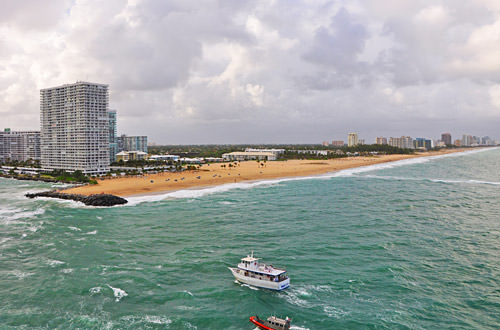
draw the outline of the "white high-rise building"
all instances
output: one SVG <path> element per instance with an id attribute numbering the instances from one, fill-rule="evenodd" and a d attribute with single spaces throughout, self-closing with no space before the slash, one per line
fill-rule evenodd
<path id="1" fill-rule="evenodd" d="M 358 134 L 356 133 L 348 133 L 348 147 L 350 147 L 358 145 Z"/>
<path id="2" fill-rule="evenodd" d="M 40 131 L 11 131 L 10 129 L 6 129 L 2 132 L 0 132 L 0 162 L 17 161 L 40 160 Z"/>
<path id="3" fill-rule="evenodd" d="M 85 82 L 79 82 L 40 90 L 41 130 L 41 157 L 42 167 L 48 169 L 59 169 L 72 171 L 79 170 L 86 174 L 102 174 L 109 171 L 110 157 L 108 106 L 109 102 L 108 85 Z"/>

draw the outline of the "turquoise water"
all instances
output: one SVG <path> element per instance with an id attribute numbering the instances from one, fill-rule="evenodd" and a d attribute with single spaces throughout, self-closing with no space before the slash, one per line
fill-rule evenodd
<path id="1" fill-rule="evenodd" d="M 273 314 L 292 317 L 295 329 L 354 329 L 387 328 L 394 329 L 499 328 L 500 322 L 500 148 L 484 151 L 427 159 L 418 159 L 345 171 L 314 178 L 236 184 L 199 191 L 190 190 L 159 196 L 132 199 L 129 206 L 109 208 L 89 208 L 73 202 L 44 199 L 28 200 L 22 196 L 26 192 L 51 188 L 48 184 L 0 179 L 0 327 L 108 329 L 142 328 L 193 329 L 253 329 L 247 318 L 255 314 L 263 316 Z M 252 250 L 265 261 L 288 269 L 292 287 L 282 292 L 261 290 L 236 283 L 227 269 Z"/>

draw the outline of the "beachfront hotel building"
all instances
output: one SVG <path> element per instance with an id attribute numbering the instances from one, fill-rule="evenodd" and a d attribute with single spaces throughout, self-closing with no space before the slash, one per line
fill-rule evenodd
<path id="1" fill-rule="evenodd" d="M 452 145 L 452 138 L 450 133 L 445 133 L 441 134 L 441 141 L 443 141 L 445 145 Z"/>
<path id="2" fill-rule="evenodd" d="M 276 154 L 271 152 L 252 152 L 246 151 L 244 152 L 236 152 L 226 153 L 222 155 L 222 158 L 226 161 L 236 161 L 257 160 L 270 160 L 268 161 L 276 160 L 277 158 Z"/>
<path id="3" fill-rule="evenodd" d="M 141 151 L 147 153 L 148 153 L 147 140 L 147 136 L 132 136 L 122 135 L 118 138 L 119 150 L 122 151 Z"/>
<path id="4" fill-rule="evenodd" d="M 358 134 L 356 133 L 349 133 L 348 136 L 348 147 L 350 147 L 358 145 Z"/>
<path id="5" fill-rule="evenodd" d="M 12 131 L 7 128 L 2 132 L 0 132 L 0 163 L 7 162 L 18 161 L 22 162 L 30 160 L 40 160 L 41 156 L 40 143 L 40 131 Z"/>
<path id="6" fill-rule="evenodd" d="M 41 159 L 42 167 L 46 169 L 58 169 L 70 171 L 80 170 L 85 174 L 103 174 L 109 171 L 110 157 L 108 104 L 109 98 L 108 85 L 88 82 L 77 82 L 73 84 L 67 84 L 57 87 L 42 89 L 40 93 L 41 127 Z"/>
<path id="7" fill-rule="evenodd" d="M 403 136 L 399 138 L 393 137 L 389 137 L 388 145 L 395 147 L 397 147 L 403 149 L 413 149 L 414 147 L 413 139 L 409 136 Z"/>

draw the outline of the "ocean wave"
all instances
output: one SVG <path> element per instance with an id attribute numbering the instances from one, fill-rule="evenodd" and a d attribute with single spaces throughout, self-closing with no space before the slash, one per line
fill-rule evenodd
<path id="1" fill-rule="evenodd" d="M 140 316 L 128 315 L 130 316 L 125 316 L 120 319 L 125 321 L 133 326 L 140 327 L 139 325 L 143 324 L 144 323 L 149 323 L 168 326 L 172 323 L 171 319 L 165 316 L 150 315 Z"/>
<path id="2" fill-rule="evenodd" d="M 500 182 L 492 181 L 487 181 L 471 179 L 467 180 L 453 179 L 444 179 L 434 178 L 436 179 L 428 178 L 413 178 L 409 177 L 391 176 L 366 175 L 365 175 L 358 177 L 362 178 L 378 179 L 385 180 L 408 181 L 423 181 L 439 183 L 463 184 L 469 184 L 492 185 L 500 185 Z"/>
<path id="3" fill-rule="evenodd" d="M 94 287 L 89 289 L 90 294 L 92 295 L 96 294 L 101 293 L 102 287 L 98 286 L 99 287 Z"/>
<path id="4" fill-rule="evenodd" d="M 19 209 L 4 209 L 3 212 L 4 216 L 2 216 L 2 221 L 0 221 L 0 223 L 7 223 L 21 219 L 28 219 L 33 218 L 46 212 L 45 211 L 44 209 L 39 209 L 32 211 L 27 211 Z"/>
<path id="5" fill-rule="evenodd" d="M 335 319 L 341 318 L 345 316 L 350 314 L 350 312 L 343 311 L 342 309 L 331 306 L 325 306 L 324 305 L 323 310 L 329 318 L 337 318 Z"/>
<path id="6" fill-rule="evenodd" d="M 18 279 L 21 280 L 27 277 L 34 275 L 36 273 L 30 272 L 23 272 L 19 270 L 14 270 L 9 273 L 14 276 Z"/>
<path id="7" fill-rule="evenodd" d="M 49 259 L 45 262 L 48 264 L 48 265 L 53 267 L 56 266 L 60 265 L 65 264 L 65 262 L 57 260 Z"/>
<path id="8" fill-rule="evenodd" d="M 128 296 L 128 294 L 123 290 L 122 289 L 113 287 L 108 284 L 106 285 L 111 289 L 112 289 L 114 297 L 115 297 L 115 301 L 118 302 L 124 297 Z"/>

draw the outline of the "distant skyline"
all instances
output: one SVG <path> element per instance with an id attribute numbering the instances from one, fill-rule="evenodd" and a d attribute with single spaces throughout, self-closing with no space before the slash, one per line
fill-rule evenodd
<path id="1" fill-rule="evenodd" d="M 495 0 L 435 1 L 287 1 L 179 0 L 173 1 L 123 0 L 54 0 L 47 2 L 26 0 L 0 2 L 0 128 L 9 127 L 15 130 L 40 129 L 39 90 L 78 81 L 109 84 L 111 109 L 117 109 L 118 134 L 148 135 L 149 141 L 159 144 L 318 143 L 327 140 L 347 140 L 348 132 L 355 132 L 368 143 L 373 143 L 376 136 L 397 137 L 405 135 L 438 139 L 442 133 L 449 132 L 455 140 L 466 134 L 500 138 L 500 2 Z"/>

